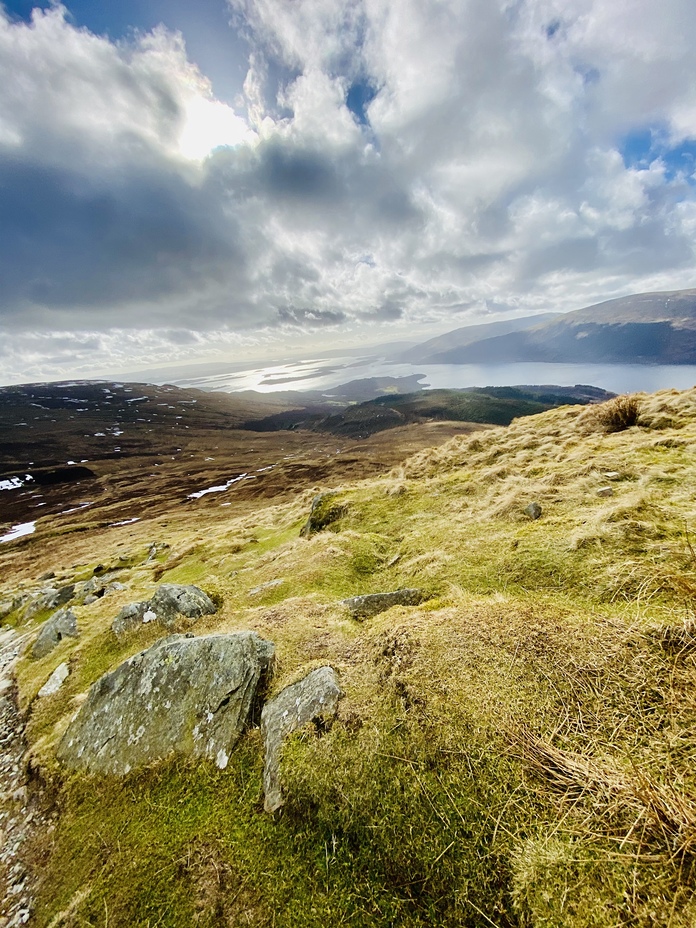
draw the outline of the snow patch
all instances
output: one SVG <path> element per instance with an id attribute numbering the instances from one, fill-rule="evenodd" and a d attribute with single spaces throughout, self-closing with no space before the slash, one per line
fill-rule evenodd
<path id="1" fill-rule="evenodd" d="M 223 485 L 215 486 L 199 491 L 192 493 L 187 496 L 188 499 L 198 499 L 208 494 L 212 493 L 223 492 L 230 488 L 234 484 L 245 479 L 252 479 L 249 474 L 245 473 L 229 480 Z"/>
<path id="2" fill-rule="evenodd" d="M 35 522 L 21 523 L 13 526 L 9 532 L 4 535 L 0 536 L 0 543 L 9 542 L 30 534 L 35 533 Z"/>

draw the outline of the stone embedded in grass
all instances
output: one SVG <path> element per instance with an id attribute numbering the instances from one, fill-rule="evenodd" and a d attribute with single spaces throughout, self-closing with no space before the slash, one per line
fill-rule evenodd
<path id="1" fill-rule="evenodd" d="M 302 680 L 284 689 L 264 706 L 261 718 L 261 727 L 265 745 L 264 788 L 264 807 L 267 812 L 275 812 L 283 803 L 279 772 L 280 754 L 283 740 L 287 735 L 312 722 L 334 716 L 337 710 L 338 702 L 343 695 L 333 668 L 326 666 L 311 672 Z"/>
<path id="2" fill-rule="evenodd" d="M 270 671 L 275 649 L 271 642 L 250 631 L 194 637 L 172 635 L 131 658 L 96 681 L 80 711 L 68 728 L 58 748 L 58 759 L 67 766 L 95 773 L 123 776 L 134 770 L 172 755 L 202 757 L 212 760 L 222 769 L 226 766 L 231 752 L 249 721 L 256 702 L 259 685 Z"/>
<path id="3" fill-rule="evenodd" d="M 140 602 L 128 604 L 121 609 L 112 623 L 112 630 L 118 638 L 126 634 L 143 623 L 143 617 L 147 610 L 148 602 Z"/>
<path id="4" fill-rule="evenodd" d="M 284 578 L 278 578 L 255 587 L 248 590 L 248 595 L 253 596 L 259 595 L 280 586 L 285 583 Z"/>
<path id="5" fill-rule="evenodd" d="M 611 486 L 600 487 L 596 492 L 596 495 L 601 498 L 614 496 L 613 495 L 614 492 Z"/>
<path id="6" fill-rule="evenodd" d="M 217 608 L 209 596 L 202 590 L 194 585 L 162 584 L 149 601 L 129 604 L 122 608 L 112 623 L 112 630 L 119 638 L 141 625 L 155 620 L 167 628 L 173 628 L 179 615 L 194 621 L 202 615 L 215 613 Z"/>
<path id="7" fill-rule="evenodd" d="M 359 620 L 371 617 L 397 605 L 408 606 L 418 605 L 427 598 L 427 594 L 422 590 L 415 588 L 403 588 L 391 592 L 361 595 L 341 600 L 341 604 L 347 606 L 351 613 L 351 617 Z"/>
<path id="8" fill-rule="evenodd" d="M 337 501 L 337 494 L 333 492 L 326 492 L 314 497 L 308 518 L 300 533 L 301 537 L 309 537 L 341 518 L 346 513 L 346 506 Z"/>
<path id="9" fill-rule="evenodd" d="M 541 505 L 537 502 L 532 502 L 524 508 L 523 513 L 527 515 L 530 519 L 535 520 L 539 519 L 542 514 L 542 509 Z"/>
<path id="10" fill-rule="evenodd" d="M 39 659 L 49 654 L 66 636 L 75 638 L 79 635 L 76 615 L 69 609 L 61 609 L 48 619 L 41 628 L 31 651 L 31 658 Z"/>
<path id="11" fill-rule="evenodd" d="M 69 675 L 69 670 L 67 662 L 63 662 L 56 668 L 45 683 L 38 692 L 38 697 L 44 697 L 56 693 L 60 688 Z"/>
<path id="12" fill-rule="evenodd" d="M 60 588 L 47 587 L 40 590 L 38 594 L 29 597 L 22 602 L 22 610 L 21 617 L 25 622 L 45 610 L 58 609 L 71 601 L 74 596 L 75 585 L 71 584 Z"/>
<path id="13" fill-rule="evenodd" d="M 191 619 L 196 619 L 205 614 L 214 614 L 217 610 L 216 606 L 207 594 L 195 585 L 162 584 L 149 602 L 149 610 L 155 613 L 158 621 L 166 626 L 171 627 L 179 614 Z"/>

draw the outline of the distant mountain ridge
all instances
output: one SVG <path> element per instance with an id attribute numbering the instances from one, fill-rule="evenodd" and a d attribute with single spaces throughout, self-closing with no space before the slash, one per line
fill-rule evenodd
<path id="1" fill-rule="evenodd" d="M 524 362 L 674 364 L 696 364 L 696 289 L 637 294 L 604 302 L 566 314 L 552 314 L 546 317 L 527 317 L 502 323 L 465 327 L 431 340 L 409 351 L 409 360 L 416 363 L 489 363 Z M 493 327 L 514 326 L 516 322 L 520 324 L 505 331 Z"/>

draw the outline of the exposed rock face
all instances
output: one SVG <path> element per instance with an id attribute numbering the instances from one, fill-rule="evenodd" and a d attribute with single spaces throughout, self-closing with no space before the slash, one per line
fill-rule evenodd
<path id="1" fill-rule="evenodd" d="M 61 609 L 48 619 L 43 625 L 31 650 L 31 658 L 38 659 L 44 657 L 52 651 L 64 637 L 78 637 L 77 617 L 70 609 Z"/>
<path id="2" fill-rule="evenodd" d="M 69 668 L 67 662 L 63 662 L 56 668 L 45 683 L 38 692 L 38 697 L 43 697 L 56 693 L 60 688 L 69 675 Z"/>
<path id="3" fill-rule="evenodd" d="M 326 492 L 314 497 L 308 518 L 300 533 L 301 537 L 309 537 L 313 534 L 320 531 L 343 516 L 346 510 L 345 506 L 338 501 L 336 492 Z"/>
<path id="4" fill-rule="evenodd" d="M 112 629 L 119 638 L 135 627 L 155 620 L 169 629 L 173 628 L 179 615 L 194 620 L 205 614 L 212 614 L 217 611 L 216 606 L 204 591 L 193 585 L 162 584 L 150 601 L 129 604 L 123 607 L 112 623 Z"/>
<path id="5" fill-rule="evenodd" d="M 396 605 L 404 605 L 409 606 L 418 605 L 428 597 L 422 590 L 415 588 L 403 588 L 392 592 L 361 595 L 342 600 L 341 603 L 349 608 L 352 618 L 360 620 L 374 616 Z"/>
<path id="6" fill-rule="evenodd" d="M 536 502 L 532 502 L 523 510 L 524 514 L 528 516 L 530 519 L 535 520 L 539 519 L 542 514 L 542 508 L 540 504 Z"/>
<path id="7" fill-rule="evenodd" d="M 313 671 L 299 682 L 285 688 L 272 700 L 265 705 L 261 717 L 261 725 L 265 748 L 264 787 L 264 807 L 267 812 L 273 812 L 282 806 L 283 802 L 279 773 L 280 753 L 283 740 L 287 735 L 317 719 L 331 717 L 336 713 L 339 700 L 343 695 L 333 668 L 326 666 Z"/>
<path id="8" fill-rule="evenodd" d="M 68 766 L 90 772 L 123 776 L 132 770 L 174 754 L 211 758 L 221 769 L 227 765 L 230 753 L 248 722 L 256 700 L 259 683 L 270 669 L 275 646 L 252 631 L 233 634 L 193 637 L 173 635 L 132 657 L 93 685 L 79 713 L 68 728 L 58 748 L 58 758 Z"/>

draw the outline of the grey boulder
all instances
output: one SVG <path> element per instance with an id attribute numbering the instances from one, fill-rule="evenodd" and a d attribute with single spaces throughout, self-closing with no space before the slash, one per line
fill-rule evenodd
<path id="1" fill-rule="evenodd" d="M 162 584 L 149 602 L 149 610 L 155 614 L 159 622 L 167 626 L 172 626 L 179 615 L 194 619 L 206 614 L 213 614 L 217 611 L 214 603 L 204 591 L 193 585 Z"/>
<path id="2" fill-rule="evenodd" d="M 179 614 L 193 621 L 205 614 L 213 614 L 218 610 L 210 597 L 201 589 L 193 585 L 162 584 L 149 601 L 130 604 L 122 608 L 112 623 L 112 629 L 119 638 L 137 626 L 155 621 L 169 629 L 173 629 Z"/>
<path id="3" fill-rule="evenodd" d="M 275 646 L 254 632 L 245 631 L 240 633 L 200 636 L 173 635 L 134 656 L 95 682 L 78 714 L 69 726 L 59 745 L 58 757 L 66 766 L 94 773 L 123 776 L 133 770 L 173 755 L 210 758 L 222 769 L 226 766 L 231 752 L 248 722 L 256 701 L 259 684 L 271 668 Z"/>
<path id="4" fill-rule="evenodd" d="M 129 631 L 143 623 L 143 618 L 148 606 L 148 602 L 140 602 L 128 604 L 121 609 L 112 623 L 112 630 L 119 639 Z"/>
<path id="5" fill-rule="evenodd" d="M 78 637 L 77 617 L 70 609 L 61 609 L 48 619 L 41 628 L 31 650 L 31 658 L 39 659 L 49 654 L 66 637 Z"/>
<path id="6" fill-rule="evenodd" d="M 422 590 L 415 588 L 402 588 L 395 591 L 383 593 L 361 595 L 342 600 L 342 604 L 348 607 L 352 618 L 360 620 L 371 617 L 397 605 L 411 606 L 418 605 L 428 597 Z"/>
<path id="7" fill-rule="evenodd" d="M 65 605 L 74 598 L 75 585 L 71 584 L 60 588 L 46 587 L 41 590 L 29 600 L 22 610 L 22 619 L 26 621 L 32 618 L 42 611 L 52 609 L 57 609 Z"/>
<path id="8" fill-rule="evenodd" d="M 274 812 L 283 805 L 283 801 L 279 767 L 282 744 L 285 737 L 315 720 L 335 716 L 340 699 L 343 695 L 333 668 L 326 666 L 311 672 L 301 681 L 285 688 L 264 706 L 261 717 L 261 726 L 265 749 L 265 764 L 263 777 L 264 789 L 264 807 L 267 812 Z"/>
<path id="9" fill-rule="evenodd" d="M 537 502 L 532 502 L 524 508 L 523 513 L 533 520 L 536 520 L 540 518 L 542 514 L 542 509 L 541 505 Z"/>

